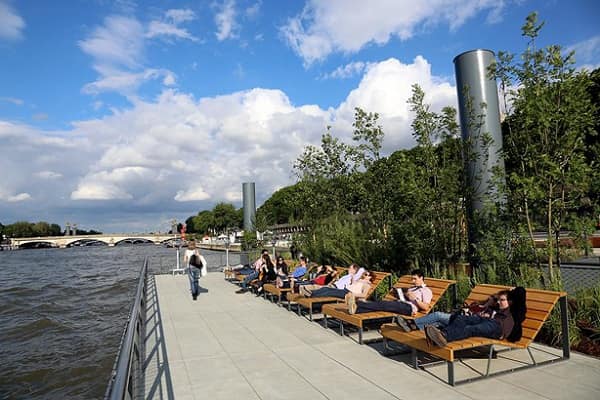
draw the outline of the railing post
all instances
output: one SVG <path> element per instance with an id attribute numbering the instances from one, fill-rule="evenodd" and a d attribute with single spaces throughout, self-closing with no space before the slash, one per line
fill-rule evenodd
<path id="1" fill-rule="evenodd" d="M 570 359 L 569 327 L 568 320 L 567 295 L 560 297 L 559 301 L 560 305 L 561 322 L 562 330 L 563 359 Z"/>

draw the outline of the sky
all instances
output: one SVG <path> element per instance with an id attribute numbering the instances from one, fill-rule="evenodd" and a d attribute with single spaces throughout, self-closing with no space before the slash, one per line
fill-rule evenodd
<path id="1" fill-rule="evenodd" d="M 294 0 L 226 0 L 220 1 L 130 0 L 0 0 L 0 223 L 29 222 L 76 223 L 80 229 L 125 233 L 167 231 L 173 218 L 179 221 L 224 201 L 242 207 L 242 182 L 255 182 L 258 207 L 277 190 L 297 182 L 292 167 L 306 145 L 317 145 L 329 125 L 334 135 L 350 143 L 355 106 L 379 114 L 384 133 L 384 155 L 414 146 L 410 125 L 413 117 L 406 103 L 415 82 L 423 88 L 434 112 L 457 104 L 453 59 L 462 52 L 480 48 L 520 54 L 526 45 L 520 29 L 529 13 L 536 10 L 544 24 L 537 46 L 557 44 L 576 52 L 576 67 L 591 69 L 600 67 L 600 2 L 593 0 L 550 1 L 520 0 Z"/>

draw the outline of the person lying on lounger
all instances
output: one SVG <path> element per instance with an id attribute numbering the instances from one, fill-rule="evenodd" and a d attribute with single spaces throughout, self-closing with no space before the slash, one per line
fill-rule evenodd
<path id="1" fill-rule="evenodd" d="M 373 278 L 372 274 L 367 270 L 365 270 L 360 279 L 356 282 L 351 284 L 342 290 L 335 287 L 323 287 L 316 290 L 311 293 L 311 298 L 322 297 L 335 297 L 345 299 L 347 294 L 352 294 L 356 298 L 365 298 L 370 291 Z"/>
<path id="2" fill-rule="evenodd" d="M 394 301 L 358 301 L 350 294 L 347 300 L 349 314 L 362 313 L 374 311 L 386 311 L 404 315 L 411 315 L 415 314 L 419 311 L 427 311 L 433 296 L 432 291 L 424 284 L 424 275 L 421 270 L 417 269 L 411 272 L 411 278 L 413 285 L 407 289 L 399 288 L 397 290 L 398 299 Z"/>

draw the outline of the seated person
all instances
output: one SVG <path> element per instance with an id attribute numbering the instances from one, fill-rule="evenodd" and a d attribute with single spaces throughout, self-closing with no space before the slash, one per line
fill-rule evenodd
<path id="1" fill-rule="evenodd" d="M 436 311 L 425 316 L 411 320 L 406 320 L 399 316 L 395 321 L 404 331 L 409 332 L 413 330 L 424 330 L 426 326 L 431 325 L 441 328 L 446 327 L 450 322 L 454 314 L 450 313 Z M 520 339 L 522 334 L 521 324 L 525 317 L 526 310 L 525 305 L 525 289 L 522 287 L 517 287 L 509 292 L 509 296 L 511 311 L 515 320 L 515 327 L 509 340 L 514 337 L 515 341 Z M 491 296 L 483 303 L 477 303 L 469 305 L 465 304 L 462 311 L 471 315 L 478 315 L 488 317 L 499 307 L 497 300 L 502 292 Z"/>
<path id="2" fill-rule="evenodd" d="M 247 274 L 243 280 L 241 285 L 241 289 L 237 290 L 236 293 L 240 294 L 248 291 L 248 284 L 259 277 L 260 273 L 262 267 L 265 262 L 265 257 L 270 259 L 268 250 L 264 249 L 263 248 L 260 258 L 255 261 L 252 268 L 251 272 Z"/>
<path id="3" fill-rule="evenodd" d="M 277 276 L 275 266 L 272 262 L 270 256 L 267 254 L 263 254 L 263 263 L 260 270 L 258 287 L 256 295 L 257 297 L 261 295 L 265 283 L 274 281 Z"/>
<path id="4" fill-rule="evenodd" d="M 425 286 L 423 272 L 417 268 L 411 272 L 411 278 L 413 285 L 405 291 L 401 288 L 398 288 L 398 300 L 394 301 L 361 301 L 357 302 L 351 295 L 347 302 L 348 306 L 348 310 L 350 314 L 358 313 L 362 313 L 374 311 L 386 311 L 404 315 L 413 315 L 420 311 L 427 311 L 433 296 L 432 290 Z"/>
<path id="5" fill-rule="evenodd" d="M 439 328 L 433 325 L 426 325 L 425 332 L 428 341 L 438 346 L 443 347 L 449 342 L 464 339 L 470 337 L 483 337 L 495 339 L 504 339 L 509 337 L 515 325 L 513 317 L 510 310 L 509 295 L 509 290 L 498 292 L 497 298 L 497 302 L 494 306 L 485 308 L 485 311 L 477 315 L 471 315 L 453 314 L 449 322 L 445 327 Z"/>
<path id="6" fill-rule="evenodd" d="M 302 256 L 300 258 L 300 263 L 288 277 L 288 281 L 281 279 L 281 286 L 278 285 L 278 287 L 287 287 L 294 289 L 294 283 L 305 275 L 308 270 L 306 257 Z"/>
<path id="7" fill-rule="evenodd" d="M 310 297 L 312 291 L 316 290 L 322 287 L 330 285 L 336 278 L 338 273 L 336 269 L 330 266 L 321 266 L 317 272 L 316 277 L 311 280 L 304 283 L 300 283 L 298 286 L 298 293 L 305 297 Z"/>
<path id="8" fill-rule="evenodd" d="M 311 298 L 322 297 L 335 297 L 345 299 L 347 295 L 351 294 L 353 298 L 366 298 L 371 288 L 371 284 L 373 277 L 369 271 L 365 270 L 360 279 L 343 289 L 339 289 L 334 287 L 323 287 L 316 290 L 311 293 Z"/>
<path id="9" fill-rule="evenodd" d="M 288 266 L 285 262 L 282 256 L 278 256 L 276 260 L 275 268 L 276 274 L 278 277 L 287 278 L 288 274 L 289 274 L 288 270 Z"/>
<path id="10" fill-rule="evenodd" d="M 353 262 L 348 268 L 348 273 L 342 277 L 337 280 L 334 284 L 336 288 L 341 289 L 345 288 L 351 284 L 359 280 L 363 274 L 365 270 Z"/>

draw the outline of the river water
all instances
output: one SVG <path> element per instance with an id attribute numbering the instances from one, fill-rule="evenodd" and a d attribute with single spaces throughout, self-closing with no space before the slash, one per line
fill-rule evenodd
<path id="1" fill-rule="evenodd" d="M 0 399 L 94 399 L 103 397 L 132 302 L 140 270 L 145 257 L 149 257 L 149 267 L 151 272 L 166 272 L 175 267 L 177 250 L 155 245 L 136 245 L 108 247 L 103 246 L 7 251 L 0 252 Z M 211 271 L 225 264 L 225 253 L 202 251 Z M 230 254 L 230 264 L 239 263 L 239 255 Z"/>

